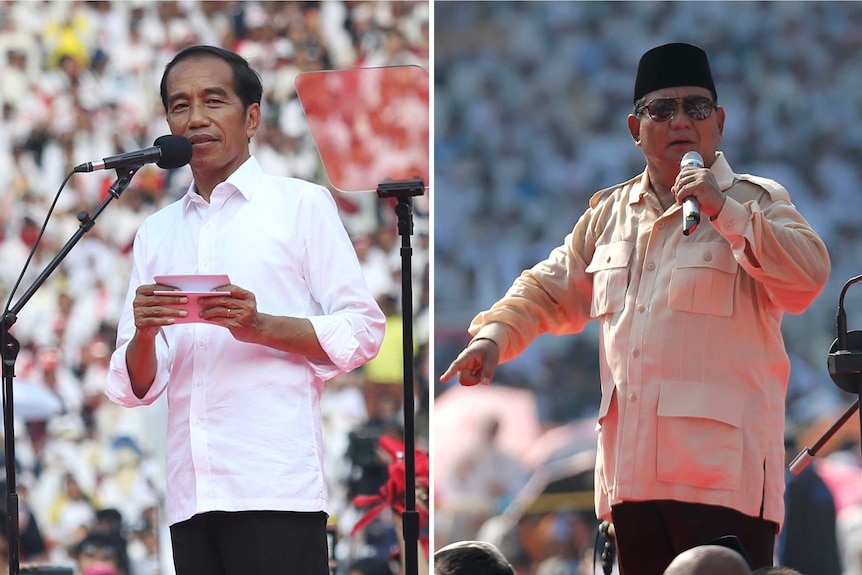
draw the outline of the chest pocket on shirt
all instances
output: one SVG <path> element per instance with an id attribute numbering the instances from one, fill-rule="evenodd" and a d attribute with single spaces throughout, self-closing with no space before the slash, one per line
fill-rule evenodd
<path id="1" fill-rule="evenodd" d="M 714 489 L 733 490 L 738 489 L 742 479 L 743 447 L 742 420 L 745 402 L 745 393 L 723 385 L 704 386 L 682 382 L 662 382 L 657 413 L 657 479 L 661 481 Z"/>
<path id="2" fill-rule="evenodd" d="M 595 318 L 603 315 L 622 311 L 624 306 L 629 274 L 629 264 L 634 248 L 634 244 L 630 242 L 616 242 L 608 244 L 597 245 L 592 259 L 586 268 L 585 272 L 593 274 L 593 293 L 591 305 L 591 317 Z"/>
<path id="3" fill-rule="evenodd" d="M 733 314 L 734 284 L 739 266 L 727 244 L 719 242 L 682 243 L 677 249 L 676 260 L 670 281 L 668 305 L 672 310 L 723 316 L 729 316 Z"/>

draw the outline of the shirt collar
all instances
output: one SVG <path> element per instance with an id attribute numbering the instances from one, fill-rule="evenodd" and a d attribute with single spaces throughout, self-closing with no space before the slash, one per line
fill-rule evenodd
<path id="1" fill-rule="evenodd" d="M 632 185 L 629 191 L 629 197 L 628 202 L 630 205 L 638 203 L 642 197 L 645 197 L 650 192 L 651 188 L 648 172 L 645 168 L 638 185 Z"/>
<path id="2" fill-rule="evenodd" d="M 724 191 L 730 188 L 736 178 L 736 176 L 726 159 L 723 152 L 716 152 L 716 159 L 710 168 L 715 176 L 720 189 Z"/>
<path id="3" fill-rule="evenodd" d="M 228 177 L 226 181 L 216 187 L 227 184 L 236 189 L 248 200 L 252 198 L 256 185 L 263 173 L 259 163 L 255 157 L 252 155 L 242 164 Z M 188 212 L 194 203 L 204 201 L 198 194 L 196 190 L 195 182 L 193 180 L 183 198 L 183 209 L 184 213 Z"/>
<path id="4" fill-rule="evenodd" d="M 720 189 L 724 191 L 731 187 L 736 176 L 729 165 L 723 152 L 717 150 L 715 160 L 709 169 L 715 176 Z M 650 184 L 648 170 L 645 170 L 640 179 L 639 185 L 633 185 L 629 192 L 629 204 L 635 204 L 643 197 L 650 192 Z"/>

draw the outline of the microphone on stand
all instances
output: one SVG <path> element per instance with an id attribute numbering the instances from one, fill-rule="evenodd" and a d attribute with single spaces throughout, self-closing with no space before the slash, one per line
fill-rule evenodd
<path id="1" fill-rule="evenodd" d="M 856 330 L 848 332 L 844 298 L 849 287 L 862 281 L 862 274 L 847 281 L 840 294 L 836 320 L 837 328 L 837 336 L 830 348 L 827 359 L 828 372 L 835 385 L 845 392 L 857 394 L 857 399 L 816 442 L 812 447 L 804 447 L 790 463 L 789 468 L 792 475 L 798 475 L 814 458 L 827 441 L 859 410 L 862 397 L 862 331 Z"/>
<path id="2" fill-rule="evenodd" d="M 848 288 L 857 283 L 862 282 L 862 274 L 847 280 L 840 294 L 836 320 L 837 336 L 833 342 L 827 358 L 827 365 L 830 376 L 834 384 L 844 391 L 857 394 L 862 393 L 862 332 L 856 330 L 848 332 L 846 313 L 844 306 L 844 299 Z"/>
<path id="3" fill-rule="evenodd" d="M 685 198 L 682 205 L 683 215 L 683 234 L 687 236 L 695 230 L 700 221 L 700 210 L 698 200 L 694 197 L 690 196 Z M 701 155 L 695 151 L 689 151 L 684 154 L 680 163 L 680 169 L 691 168 L 703 168 L 704 164 Z"/>
<path id="4" fill-rule="evenodd" d="M 108 157 L 100 161 L 83 163 L 75 167 L 73 171 L 78 173 L 117 168 L 129 168 L 140 167 L 149 163 L 156 163 L 161 169 L 175 169 L 188 164 L 192 157 L 193 151 L 190 141 L 183 136 L 173 135 L 164 135 L 157 138 L 153 147 Z"/>

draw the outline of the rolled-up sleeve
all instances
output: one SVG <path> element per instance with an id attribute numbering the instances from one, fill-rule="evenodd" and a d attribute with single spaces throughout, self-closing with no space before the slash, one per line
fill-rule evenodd
<path id="1" fill-rule="evenodd" d="M 132 390 L 131 382 L 126 362 L 126 351 L 129 345 L 128 341 L 116 349 L 111 358 L 105 391 L 106 396 L 113 402 L 126 407 L 134 407 L 152 404 L 166 389 L 169 378 L 169 371 L 167 367 L 170 361 L 168 348 L 162 337 L 157 337 L 156 342 L 156 351 L 158 367 L 154 381 L 147 394 L 142 398 L 138 398 Z"/>
<path id="2" fill-rule="evenodd" d="M 302 199 L 312 204 L 308 208 L 312 216 L 305 222 L 315 228 L 307 231 L 305 237 L 314 239 L 314 244 L 307 246 L 307 273 L 312 294 L 320 304 L 323 312 L 308 318 L 330 362 L 311 362 L 316 375 L 323 379 L 329 379 L 341 373 L 352 370 L 374 358 L 381 347 L 385 330 L 385 316 L 369 290 L 350 239 L 339 218 L 334 200 L 325 188 L 319 188 L 318 193 L 308 195 Z"/>

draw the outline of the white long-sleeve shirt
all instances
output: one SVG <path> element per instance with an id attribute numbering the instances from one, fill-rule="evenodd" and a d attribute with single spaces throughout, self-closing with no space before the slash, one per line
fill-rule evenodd
<path id="1" fill-rule="evenodd" d="M 377 354 L 384 334 L 384 316 L 367 288 L 356 255 L 329 193 L 324 187 L 300 180 L 266 175 L 253 156 L 213 191 L 209 204 L 191 186 L 186 196 L 147 218 L 135 237 L 132 275 L 105 392 L 112 401 L 128 407 L 152 404 L 165 390 L 168 394 L 167 467 L 167 512 L 169 525 L 206 511 L 272 510 L 327 511 L 327 491 L 324 476 L 319 400 L 325 380 L 360 366 Z M 158 371 L 150 391 L 140 400 L 132 391 L 125 358 L 127 344 L 135 333 L 132 304 L 138 285 L 154 283 L 154 275 L 227 274 L 231 282 L 254 293 L 260 313 L 309 319 L 330 361 L 315 362 L 303 356 L 235 340 L 227 328 L 205 323 L 188 323 L 164 327 L 156 339 Z"/>

